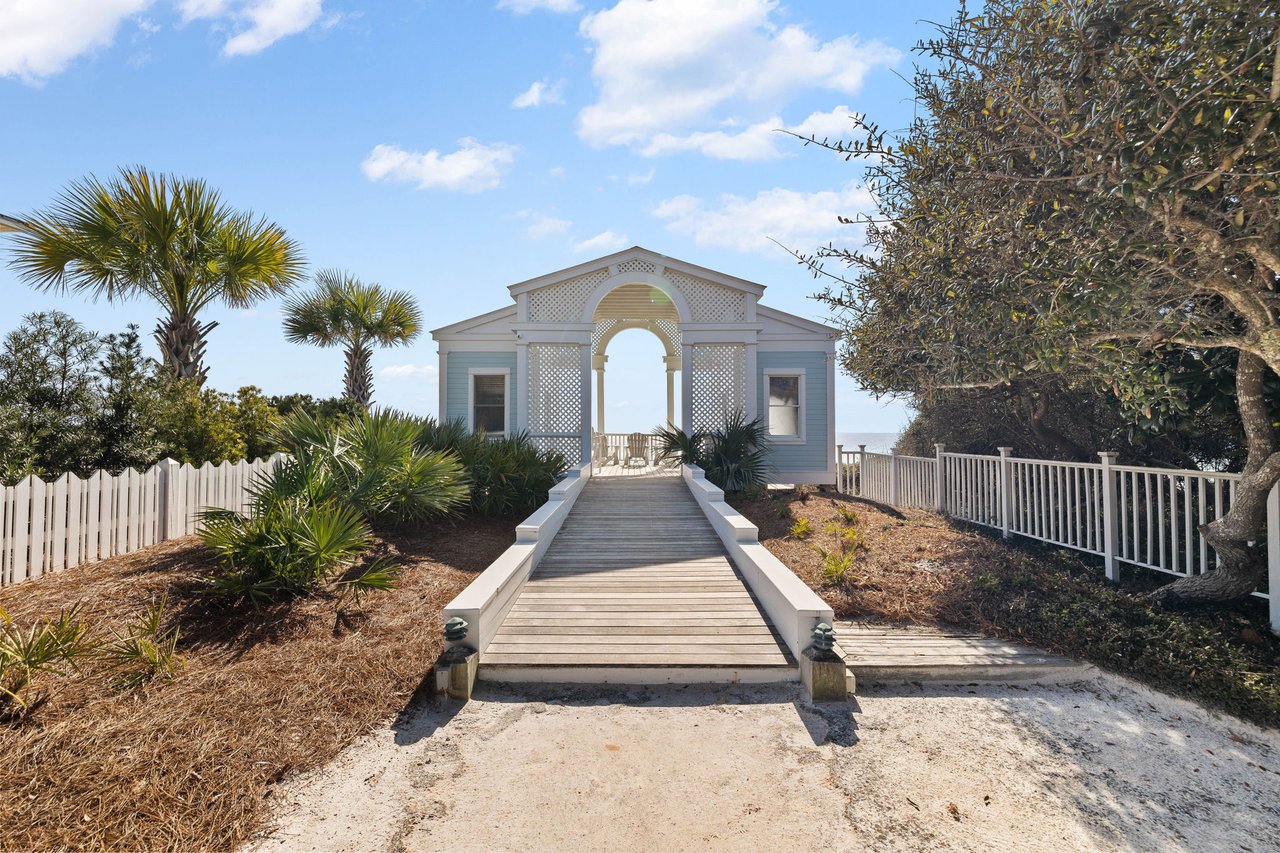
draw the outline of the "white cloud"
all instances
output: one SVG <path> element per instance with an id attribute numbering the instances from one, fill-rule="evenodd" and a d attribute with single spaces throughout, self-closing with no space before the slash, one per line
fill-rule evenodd
<path id="1" fill-rule="evenodd" d="M 546 80 L 534 82 L 528 89 L 516 97 L 512 102 L 512 106 L 519 109 L 541 106 L 551 104 L 563 104 L 562 90 L 564 81 L 562 80 L 550 85 Z"/>
<path id="2" fill-rule="evenodd" d="M 323 13 L 322 0 L 182 0 L 180 7 L 184 21 L 230 18 L 239 24 L 239 31 L 224 44 L 222 52 L 225 56 L 257 54 L 281 39 L 304 31 L 320 20 Z"/>
<path id="3" fill-rule="evenodd" d="M 395 145 L 382 144 L 376 145 L 360 167 L 369 179 L 416 183 L 419 189 L 437 189 L 472 192 L 493 189 L 500 185 L 505 169 L 515 158 L 516 147 L 503 143 L 485 145 L 472 138 L 465 138 L 458 141 L 458 150 L 445 154 L 433 149 L 424 153 L 408 151 Z"/>
<path id="4" fill-rule="evenodd" d="M 120 25 L 124 20 L 145 10 L 154 0 L 8 0 L 0 3 L 0 77 L 16 77 L 33 84 L 64 70 L 73 59 L 89 51 L 111 45 Z"/>
<path id="5" fill-rule="evenodd" d="M 664 133 L 654 135 L 641 151 L 646 157 L 685 151 L 695 151 L 717 159 L 740 160 L 763 160 L 783 157 L 799 147 L 800 142 L 778 131 L 785 130 L 803 137 L 828 138 L 847 138 L 855 128 L 851 110 L 846 106 L 840 106 L 829 112 L 815 112 L 795 126 L 786 126 L 781 117 L 774 117 L 736 132 L 726 131 L 700 131 L 681 136 Z"/>
<path id="6" fill-rule="evenodd" d="M 497 8 L 511 11 L 517 14 L 525 14 L 537 10 L 543 10 L 560 13 L 576 12 L 580 7 L 578 0 L 499 0 Z"/>
<path id="7" fill-rule="evenodd" d="M 782 188 L 764 190 L 749 198 L 733 195 L 720 196 L 713 205 L 706 205 L 702 199 L 689 195 L 676 196 L 661 203 L 653 212 L 654 216 L 667 220 L 669 229 L 693 239 L 696 245 L 707 248 L 726 248 L 744 252 L 774 254 L 780 251 L 770 240 L 775 240 L 787 247 L 807 251 L 828 242 L 847 245 L 860 244 L 862 237 L 861 228 L 839 224 L 838 217 L 853 217 L 859 213 L 871 213 L 874 209 L 873 196 L 864 188 L 851 183 L 840 190 L 808 193 Z"/>
<path id="8" fill-rule="evenodd" d="M 594 236 L 582 241 L 574 243 L 572 247 L 573 251 L 578 253 L 591 252 L 609 253 L 624 248 L 627 244 L 627 236 L 616 234 L 610 230 L 606 230 Z"/>
<path id="9" fill-rule="evenodd" d="M 572 225 L 571 221 L 546 214 L 527 210 L 519 212 L 518 216 L 528 221 L 525 231 L 526 235 L 532 239 L 538 240 L 557 235 L 567 234 Z"/>
<path id="10" fill-rule="evenodd" d="M 579 113 L 578 130 L 582 139 L 594 145 L 631 145 L 644 149 L 656 143 L 658 147 L 725 152 L 724 139 L 701 137 L 682 146 L 679 139 L 729 123 L 748 127 L 749 137 L 740 141 L 760 145 L 761 124 L 771 130 L 782 122 L 773 118 L 797 92 L 819 89 L 856 95 L 870 69 L 896 61 L 900 54 L 889 46 L 848 35 L 824 42 L 797 25 L 781 26 L 773 21 L 779 0 L 620 0 L 612 8 L 586 16 L 579 27 L 582 35 L 592 42 L 594 53 L 592 76 L 598 88 L 597 100 Z"/>
<path id="11" fill-rule="evenodd" d="M 626 183 L 630 186 L 634 186 L 645 185 L 651 182 L 655 174 L 655 169 L 651 168 L 647 173 L 641 174 L 637 173 L 626 176 Z"/>
<path id="12" fill-rule="evenodd" d="M 549 175 L 556 178 L 563 177 L 566 173 L 565 167 L 559 166 L 554 166 L 547 171 Z"/>
<path id="13" fill-rule="evenodd" d="M 409 363 L 408 364 L 392 365 L 386 366 L 380 369 L 379 376 L 386 379 L 425 379 L 438 377 L 439 369 L 437 365 L 417 365 Z"/>

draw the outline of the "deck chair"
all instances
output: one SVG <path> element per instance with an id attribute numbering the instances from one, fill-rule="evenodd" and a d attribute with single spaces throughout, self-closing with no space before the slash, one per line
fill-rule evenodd
<path id="1" fill-rule="evenodd" d="M 645 433 L 636 432 L 628 435 L 626 455 L 622 467 L 644 467 L 650 464 L 648 456 L 648 437 Z"/>

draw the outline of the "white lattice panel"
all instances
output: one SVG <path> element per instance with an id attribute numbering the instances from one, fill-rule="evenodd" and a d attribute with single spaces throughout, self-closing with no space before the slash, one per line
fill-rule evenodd
<path id="1" fill-rule="evenodd" d="M 667 336 L 671 343 L 673 354 L 677 355 L 681 354 L 682 340 L 679 323 L 668 320 L 659 320 L 655 323 Z"/>
<path id="2" fill-rule="evenodd" d="M 617 265 L 617 270 L 622 273 L 638 273 L 653 274 L 656 269 L 655 265 L 649 261 L 641 259 L 634 259 L 623 262 Z"/>
<path id="3" fill-rule="evenodd" d="M 607 267 L 602 269 L 574 278 L 558 284 L 530 292 L 529 297 L 530 322 L 579 322 L 586 302 L 597 287 L 610 276 Z"/>
<path id="4" fill-rule="evenodd" d="M 582 385 L 580 348 L 575 345 L 543 344 L 530 344 L 528 348 L 528 428 L 531 433 L 581 433 L 581 401 Z"/>
<path id="5" fill-rule="evenodd" d="M 592 335 L 592 353 L 596 355 L 603 354 L 601 348 L 601 342 L 604 337 L 613 327 L 617 325 L 620 321 L 615 319 L 597 320 Z"/>
<path id="6" fill-rule="evenodd" d="M 689 304 L 693 322 L 744 322 L 746 315 L 746 302 L 747 294 L 673 270 L 666 270 L 665 275 L 684 295 Z"/>
<path id="7" fill-rule="evenodd" d="M 553 451 L 558 452 L 565 457 L 568 465 L 572 467 L 583 463 L 580 458 L 581 454 L 581 441 L 580 437 L 552 436 L 531 436 L 531 440 L 536 446 L 545 451 Z"/>
<path id="8" fill-rule="evenodd" d="M 733 410 L 746 410 L 745 389 L 745 345 L 692 345 L 692 365 L 687 366 L 686 375 L 690 383 L 692 399 L 692 425 L 694 430 L 704 430 L 719 427 Z"/>

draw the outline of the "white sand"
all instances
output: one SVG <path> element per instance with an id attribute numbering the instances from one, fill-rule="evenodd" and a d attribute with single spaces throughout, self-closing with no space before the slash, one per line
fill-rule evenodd
<path id="1" fill-rule="evenodd" d="M 1109 676 L 1063 686 L 889 686 L 863 689 L 855 703 L 813 707 L 793 688 L 709 687 L 634 689 L 482 687 L 471 704 L 429 702 L 358 742 L 327 768 L 286 784 L 277 803 L 276 828 L 255 850 L 446 851 L 884 850 L 1158 850 L 1165 851 L 1280 850 L 1280 736 Z"/>

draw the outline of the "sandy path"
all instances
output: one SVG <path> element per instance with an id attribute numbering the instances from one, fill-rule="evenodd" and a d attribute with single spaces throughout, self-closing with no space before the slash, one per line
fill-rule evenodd
<path id="1" fill-rule="evenodd" d="M 855 704 L 813 707 L 792 688 L 531 689 L 486 687 L 461 711 L 440 701 L 416 707 L 391 726 L 362 739 L 327 768 L 288 784 L 277 807 L 277 827 L 256 850 L 442 851 L 887 850 L 1280 850 L 1280 737 L 1104 675 L 1079 684 L 1060 686 L 881 687 L 864 690 Z"/>

